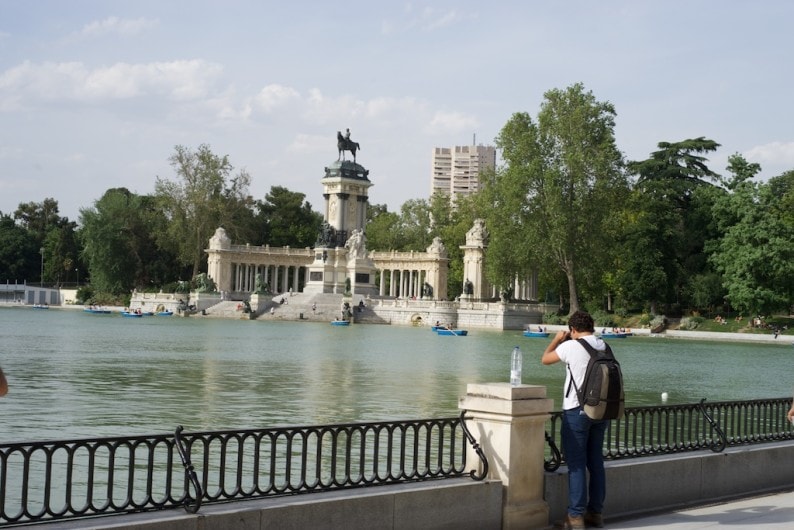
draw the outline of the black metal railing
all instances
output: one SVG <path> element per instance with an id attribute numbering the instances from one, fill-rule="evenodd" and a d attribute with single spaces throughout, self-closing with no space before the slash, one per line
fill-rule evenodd
<path id="1" fill-rule="evenodd" d="M 626 408 L 624 417 L 610 422 L 606 432 L 604 447 L 605 458 L 612 460 L 623 458 L 651 456 L 701 450 L 721 451 L 730 446 L 770 442 L 794 439 L 794 429 L 785 416 L 792 403 L 791 397 L 755 400 L 706 403 L 705 399 L 698 403 Z M 554 412 L 549 422 L 551 427 L 545 432 L 548 446 L 544 469 L 552 472 L 565 462 L 565 458 L 560 449 L 562 412 Z"/>
<path id="2" fill-rule="evenodd" d="M 191 513 L 200 510 L 201 504 L 467 476 L 479 481 L 487 475 L 488 462 L 479 445 L 466 428 L 464 410 L 459 417 L 391 422 L 360 423 L 234 431 L 184 432 L 180 427 L 172 434 L 142 436 L 0 444 L 0 527 L 59 520 L 183 507 Z M 603 449 L 607 460 L 703 450 L 722 451 L 725 447 L 793 439 L 794 432 L 786 417 L 791 398 L 627 408 L 624 418 L 610 422 Z M 545 464 L 550 471 L 565 461 L 559 450 L 561 412 L 554 412 L 545 437 L 549 446 Z M 480 472 L 465 471 L 467 442 L 480 460 Z"/>
<path id="3" fill-rule="evenodd" d="M 164 435 L 0 444 L 0 527 L 65 519 L 147 511 L 182 506 L 190 512 L 197 512 L 202 504 L 263 497 L 465 476 L 467 439 L 478 449 L 478 445 L 467 431 L 461 413 L 460 417 L 389 422 L 359 423 L 236 431 L 184 432 L 180 426 L 173 435 Z M 472 472 L 473 479 L 485 478 Z"/>

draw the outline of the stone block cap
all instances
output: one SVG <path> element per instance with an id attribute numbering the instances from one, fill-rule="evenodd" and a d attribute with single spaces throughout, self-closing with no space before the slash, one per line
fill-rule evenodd
<path id="1" fill-rule="evenodd" d="M 467 395 L 495 399 L 511 400 L 530 399 L 539 399 L 546 398 L 546 386 L 536 385 L 520 385 L 514 386 L 506 382 L 500 383 L 473 383 L 467 385 Z"/>

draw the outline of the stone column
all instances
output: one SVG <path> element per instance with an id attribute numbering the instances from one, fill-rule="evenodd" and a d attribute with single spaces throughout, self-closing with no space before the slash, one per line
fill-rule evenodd
<path id="1" fill-rule="evenodd" d="M 524 385 L 512 386 L 508 383 L 468 384 L 466 396 L 459 399 L 459 409 L 467 411 L 469 429 L 481 447 L 489 462 L 488 479 L 500 480 L 504 486 L 502 529 L 548 528 L 549 509 L 544 499 L 544 471 L 545 425 L 553 406 L 553 400 L 546 398 L 546 386 Z M 468 445 L 466 461 L 476 467 L 480 460 L 472 448 Z M 509 365 L 506 354 L 505 373 L 507 378 Z"/>

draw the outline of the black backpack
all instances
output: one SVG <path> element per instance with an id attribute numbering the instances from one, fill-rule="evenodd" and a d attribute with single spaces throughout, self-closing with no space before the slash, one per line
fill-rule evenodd
<path id="1" fill-rule="evenodd" d="M 619 363 L 615 358 L 608 343 L 604 351 L 595 350 L 585 339 L 578 339 L 579 343 L 588 351 L 590 357 L 581 390 L 576 384 L 571 371 L 571 381 L 565 395 L 570 393 L 571 383 L 576 390 L 580 405 L 588 417 L 595 420 L 608 420 L 620 418 L 624 413 L 624 394 L 622 374 Z"/>

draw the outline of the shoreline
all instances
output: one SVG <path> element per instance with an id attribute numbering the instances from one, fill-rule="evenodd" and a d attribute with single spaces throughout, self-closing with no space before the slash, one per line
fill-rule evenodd
<path id="1" fill-rule="evenodd" d="M 664 339 L 700 340 L 730 342 L 747 342 L 777 344 L 788 346 L 794 346 L 794 334 L 787 334 L 781 333 L 776 339 L 773 333 L 765 334 L 751 333 L 717 332 L 712 331 L 708 332 L 688 330 L 669 329 L 661 333 L 651 333 L 649 329 L 628 328 L 634 336 Z M 31 305 L 27 304 L 0 302 L 0 308 L 12 308 L 33 309 Z M 49 306 L 49 309 L 64 310 L 82 310 L 87 306 L 81 305 L 64 305 L 62 306 Z M 543 325 L 544 329 L 550 332 L 568 329 L 565 325 L 550 325 Z M 101 306 L 115 313 L 120 313 L 125 308 L 121 306 Z"/>

